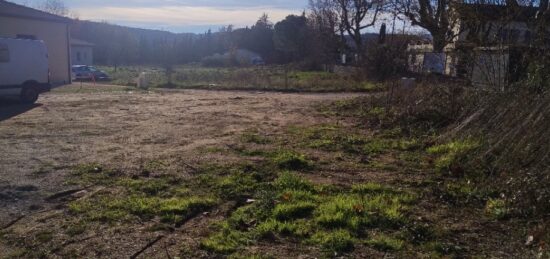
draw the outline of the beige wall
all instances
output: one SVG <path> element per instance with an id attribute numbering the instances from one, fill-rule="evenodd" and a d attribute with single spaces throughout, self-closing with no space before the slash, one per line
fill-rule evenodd
<path id="1" fill-rule="evenodd" d="M 69 46 L 68 35 L 68 25 L 63 23 L 58 23 L 54 22 L 21 18 L 7 17 L 0 15 L 0 37 L 14 38 L 19 34 L 31 35 L 36 36 L 37 39 L 44 41 L 48 50 L 49 58 L 49 66 L 51 74 L 50 81 L 51 79 L 52 84 L 61 84 L 70 82 L 70 59 L 68 50 Z"/>

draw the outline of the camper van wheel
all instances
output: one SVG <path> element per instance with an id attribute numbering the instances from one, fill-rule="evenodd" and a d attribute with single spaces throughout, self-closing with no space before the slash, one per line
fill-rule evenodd
<path id="1" fill-rule="evenodd" d="M 37 87 L 29 86 L 31 87 L 26 87 L 22 90 L 20 99 L 22 103 L 27 104 L 32 104 L 36 102 L 39 96 L 39 91 L 35 88 Z"/>

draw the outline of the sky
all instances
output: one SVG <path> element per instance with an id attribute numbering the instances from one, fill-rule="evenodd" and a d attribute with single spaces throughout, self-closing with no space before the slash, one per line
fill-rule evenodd
<path id="1" fill-rule="evenodd" d="M 215 31 L 221 27 L 232 24 L 236 27 L 243 27 L 251 25 L 264 13 L 268 14 L 272 22 L 280 21 L 290 14 L 299 14 L 307 8 L 308 0 L 177 0 L 62 0 L 74 16 L 82 20 L 105 21 L 120 25 L 151 29 L 160 29 L 178 33 L 187 32 L 201 33 L 211 29 Z M 29 5 L 35 4 L 42 0 L 12 0 L 12 2 Z"/>

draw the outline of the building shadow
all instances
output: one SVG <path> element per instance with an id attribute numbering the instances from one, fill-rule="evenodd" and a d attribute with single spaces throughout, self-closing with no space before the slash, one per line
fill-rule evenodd
<path id="1" fill-rule="evenodd" d="M 15 101 L 0 99 L 0 122 L 14 117 L 29 111 L 35 108 L 42 106 L 42 104 L 22 104 Z"/>

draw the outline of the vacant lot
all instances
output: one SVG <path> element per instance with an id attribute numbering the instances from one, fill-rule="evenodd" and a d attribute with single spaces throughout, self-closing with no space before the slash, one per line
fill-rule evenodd
<path id="1" fill-rule="evenodd" d="M 339 256 L 360 257 L 465 257 L 477 255 L 492 257 L 529 257 L 533 255 L 522 246 L 524 236 L 484 212 L 483 205 L 461 205 L 462 195 L 472 194 L 461 185 L 446 185 L 434 174 L 427 149 L 432 143 L 402 135 L 398 128 L 381 131 L 372 130 L 367 122 L 338 114 L 333 108 L 349 106 L 356 94 L 285 94 L 279 93 L 204 91 L 198 90 L 147 92 L 112 86 L 86 86 L 82 89 L 77 85 L 56 90 L 40 98 L 39 105 L 31 107 L 3 107 L 0 125 L 0 207 L 0 257 L 49 257 L 174 258 L 249 257 L 306 258 Z M 381 113 L 379 108 L 360 110 L 361 114 L 376 117 Z"/>
<path id="2" fill-rule="evenodd" d="M 305 71 L 277 66 L 244 67 L 238 68 L 212 68 L 197 66 L 176 66 L 171 74 L 172 84 L 168 84 L 167 76 L 164 69 L 157 67 L 126 66 L 124 67 L 100 67 L 114 79 L 109 84 L 128 86 L 136 85 L 136 79 L 142 72 L 146 73 L 151 87 L 157 87 L 187 89 L 239 90 L 257 90 L 291 92 L 366 92 L 379 91 L 384 88 L 383 84 L 366 80 L 362 77 L 360 71 L 349 70 L 336 73 L 309 71 Z"/>

